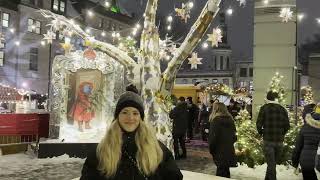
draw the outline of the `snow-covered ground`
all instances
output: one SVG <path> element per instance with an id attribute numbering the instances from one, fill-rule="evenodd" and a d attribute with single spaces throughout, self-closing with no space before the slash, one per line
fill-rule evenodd
<path id="1" fill-rule="evenodd" d="M 53 158 L 41 159 L 37 159 L 32 153 L 23 153 L 11 155 L 0 156 L 0 179 L 3 180 L 31 179 L 62 180 L 68 180 L 76 178 L 80 176 L 80 173 L 84 159 L 76 158 L 69 158 L 69 156 L 65 155 Z M 266 166 L 265 164 L 254 169 L 249 168 L 245 166 L 240 166 L 236 168 L 231 168 L 231 175 L 233 179 L 254 180 L 260 180 L 264 178 Z M 279 180 L 302 180 L 302 176 L 300 173 L 298 176 L 294 174 L 294 169 L 291 167 L 281 166 L 277 166 L 277 175 Z M 198 180 L 201 180 L 200 174 L 199 176 Z M 208 176 L 204 175 L 202 179 Z M 186 176 L 184 179 L 189 180 Z"/>

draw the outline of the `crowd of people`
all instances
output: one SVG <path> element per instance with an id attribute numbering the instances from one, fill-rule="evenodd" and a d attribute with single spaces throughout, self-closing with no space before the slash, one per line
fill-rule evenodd
<path id="1" fill-rule="evenodd" d="M 121 96 L 117 103 L 114 115 L 114 120 L 94 152 L 89 153 L 87 158 L 83 166 L 81 180 L 94 179 L 105 179 L 109 180 L 126 179 L 143 179 L 156 180 L 160 179 L 181 180 L 183 176 L 175 161 L 176 160 L 187 158 L 187 152 L 185 143 L 193 139 L 195 132 L 201 132 L 201 136 L 203 140 L 208 141 L 209 147 L 209 151 L 217 168 L 216 175 L 218 176 L 230 178 L 230 167 L 237 167 L 237 158 L 235 152 L 234 144 L 237 140 L 235 121 L 234 119 L 240 110 L 236 103 L 231 101 L 229 107 L 217 100 L 211 100 L 208 108 L 203 104 L 199 107 L 193 103 L 192 98 L 179 97 L 175 106 L 171 111 L 169 115 L 173 122 L 173 128 L 172 132 L 174 144 L 174 156 L 161 142 L 157 141 L 154 130 L 144 121 L 144 106 L 141 97 L 135 92 L 128 91 Z M 284 138 L 290 127 L 288 114 L 285 108 L 276 101 L 278 94 L 271 91 L 266 94 L 268 102 L 262 106 L 259 112 L 256 124 L 257 131 L 263 139 L 263 150 L 267 166 L 265 180 L 276 180 L 276 164 L 280 159 L 283 147 Z M 314 168 L 315 166 L 315 159 L 320 139 L 320 102 L 319 104 L 310 105 L 305 108 L 304 115 L 305 123 L 296 139 L 296 143 L 292 157 L 292 166 L 297 168 L 300 163 L 304 180 L 316 180 L 317 178 Z"/>

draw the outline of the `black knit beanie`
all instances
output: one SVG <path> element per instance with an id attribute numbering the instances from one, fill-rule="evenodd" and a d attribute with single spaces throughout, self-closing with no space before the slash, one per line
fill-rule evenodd
<path id="1" fill-rule="evenodd" d="M 118 118 L 120 112 L 123 108 L 128 107 L 133 107 L 137 109 L 138 109 L 139 112 L 142 120 L 144 120 L 144 106 L 142 98 L 137 94 L 133 92 L 129 91 L 123 93 L 120 97 L 117 103 L 114 115 L 115 120 L 117 118 Z"/>

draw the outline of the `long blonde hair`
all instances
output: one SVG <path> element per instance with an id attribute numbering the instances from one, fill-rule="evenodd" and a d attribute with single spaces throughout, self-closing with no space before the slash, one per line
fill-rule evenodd
<path id="1" fill-rule="evenodd" d="M 211 113 L 209 118 L 209 122 L 212 122 L 214 119 L 215 118 L 219 116 L 227 116 L 232 117 L 224 103 L 218 102 L 213 104 L 213 109 Z"/>
<path id="2" fill-rule="evenodd" d="M 156 138 L 153 128 L 148 125 L 140 119 L 140 123 L 137 129 L 135 136 L 135 140 L 137 147 L 137 151 L 136 155 L 137 165 L 140 171 L 141 171 L 148 176 L 154 173 L 162 160 L 163 156 L 163 152 Z M 122 132 L 118 120 L 112 121 L 112 123 L 101 142 L 98 144 L 97 151 L 97 157 L 99 161 L 98 170 L 103 173 L 107 177 L 111 177 L 115 176 L 121 158 L 122 152 L 121 153 L 122 145 Z"/>

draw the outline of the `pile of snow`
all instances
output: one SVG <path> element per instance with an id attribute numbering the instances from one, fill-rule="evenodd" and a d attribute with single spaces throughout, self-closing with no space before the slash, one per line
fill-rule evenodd
<path id="1" fill-rule="evenodd" d="M 264 179 L 267 167 L 267 164 L 262 164 L 264 165 L 257 166 L 254 168 L 250 168 L 246 166 L 248 165 L 239 165 L 238 167 L 234 168 L 230 168 L 231 176 L 232 178 L 237 179 L 242 179 L 259 180 Z M 291 166 L 277 165 L 277 179 L 280 180 L 289 180 L 287 179 L 294 180 L 302 180 L 303 178 L 301 173 L 300 172 L 297 176 L 294 172 L 295 170 L 296 169 Z M 320 174 L 317 174 L 319 179 L 320 175 Z"/>

